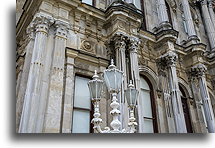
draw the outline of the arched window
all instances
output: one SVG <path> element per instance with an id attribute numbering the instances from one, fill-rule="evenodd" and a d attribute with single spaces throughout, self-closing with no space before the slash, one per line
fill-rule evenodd
<path id="1" fill-rule="evenodd" d="M 168 15 L 169 22 L 172 26 L 172 24 L 171 12 L 169 4 L 165 1 L 167 13 Z"/>
<path id="2" fill-rule="evenodd" d="M 158 132 L 157 129 L 156 112 L 155 107 L 155 102 L 153 93 L 153 89 L 152 85 L 146 76 L 141 76 L 140 81 L 140 97 L 142 104 L 141 108 L 142 108 L 144 124 L 143 125 L 143 132 L 146 133 L 156 133 Z"/>
<path id="3" fill-rule="evenodd" d="M 181 98 L 183 110 L 185 121 L 188 134 L 189 133 L 193 133 L 192 125 L 191 122 L 189 110 L 187 101 L 187 97 L 185 92 L 183 88 L 179 85 L 179 87 L 181 94 Z"/>

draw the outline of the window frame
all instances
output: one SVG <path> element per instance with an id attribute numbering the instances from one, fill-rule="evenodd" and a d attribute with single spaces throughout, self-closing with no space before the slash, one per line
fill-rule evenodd
<path id="1" fill-rule="evenodd" d="M 93 126 L 93 124 L 91 124 L 91 121 L 93 118 L 94 107 L 90 98 L 90 109 L 78 107 L 75 107 L 75 103 L 74 105 L 75 99 L 75 88 L 76 86 L 74 85 L 74 89 L 73 102 L 73 107 L 72 116 L 71 133 L 74 133 L 72 132 L 73 130 L 73 125 L 74 111 L 75 110 L 89 111 L 90 115 L 89 129 L 89 133 L 94 133 Z M 88 76 L 80 74 L 75 74 L 74 84 L 77 82 L 76 81 L 76 77 L 80 77 L 85 78 L 90 80 L 92 79 Z"/>
<path id="2" fill-rule="evenodd" d="M 92 5 L 88 4 L 84 2 L 82 1 L 84 0 L 81 0 L 81 4 L 82 3 L 86 4 L 90 6 L 94 6 L 95 8 L 96 4 L 96 0 L 92 0 Z"/>
<path id="3" fill-rule="evenodd" d="M 152 115 L 153 118 L 143 117 L 145 119 L 151 119 L 153 121 L 153 125 L 154 133 L 158 133 L 158 126 L 157 121 L 156 106 L 154 92 L 153 86 L 149 79 L 144 75 L 140 75 L 140 79 L 142 77 L 147 83 L 149 87 L 150 90 L 146 90 L 150 92 L 151 105 Z M 143 90 L 145 90 L 144 88 Z"/>

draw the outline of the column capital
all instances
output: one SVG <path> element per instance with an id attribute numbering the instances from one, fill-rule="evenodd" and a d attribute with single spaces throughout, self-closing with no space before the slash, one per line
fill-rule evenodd
<path id="1" fill-rule="evenodd" d="M 207 0 L 200 0 L 201 5 L 207 5 Z"/>
<path id="2" fill-rule="evenodd" d="M 134 37 L 131 37 L 127 40 L 129 41 L 128 44 L 128 48 L 130 51 L 131 52 L 137 52 L 138 49 L 140 44 L 140 40 L 139 39 Z"/>
<path id="3" fill-rule="evenodd" d="M 203 64 L 198 64 L 196 65 L 192 67 L 191 66 L 190 73 L 191 77 L 197 77 L 198 78 L 204 76 L 207 70 L 206 66 Z"/>
<path id="4" fill-rule="evenodd" d="M 162 63 L 160 64 L 164 66 L 162 67 L 167 67 L 165 66 L 169 67 L 172 66 L 176 66 L 177 61 L 178 57 L 178 56 L 175 52 L 171 51 L 168 52 L 160 57 L 159 59 L 159 63 Z"/>
<path id="5" fill-rule="evenodd" d="M 67 39 L 67 37 L 68 31 L 70 27 L 68 23 L 57 20 L 57 22 L 56 20 L 54 25 L 55 29 L 55 36 L 58 37 L 65 39 Z"/>
<path id="6" fill-rule="evenodd" d="M 42 32 L 46 34 L 47 34 L 50 26 L 54 23 L 54 19 L 52 17 L 43 15 L 44 14 L 38 14 L 40 13 L 36 14 L 34 19 L 33 22 L 37 33 L 38 32 Z"/>
<path id="7" fill-rule="evenodd" d="M 116 49 L 124 49 L 125 50 L 127 38 L 128 38 L 125 34 L 121 33 L 117 33 L 113 36 L 112 41 L 114 42 L 115 48 Z"/>

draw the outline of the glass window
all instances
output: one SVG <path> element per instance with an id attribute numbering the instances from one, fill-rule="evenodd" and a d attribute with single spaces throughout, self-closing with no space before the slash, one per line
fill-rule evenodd
<path id="1" fill-rule="evenodd" d="M 156 131 L 154 126 L 156 121 L 155 120 L 156 118 L 154 113 L 153 115 L 154 110 L 153 105 L 154 107 L 152 100 L 152 98 L 150 98 L 154 95 L 152 95 L 153 91 L 151 90 L 149 85 L 145 78 L 141 77 L 140 82 L 140 89 L 141 87 L 140 98 L 141 99 L 143 106 L 142 104 L 143 117 L 144 121 L 143 130 L 144 133 L 154 133 Z"/>
<path id="2" fill-rule="evenodd" d="M 134 0 L 133 2 L 136 7 L 141 10 L 141 1 L 139 0 Z"/>
<path id="3" fill-rule="evenodd" d="M 82 0 L 82 2 L 90 5 L 93 5 L 93 0 Z"/>
<path id="4" fill-rule="evenodd" d="M 74 101 L 73 118 L 72 129 L 72 133 L 89 133 L 90 131 L 90 122 L 91 104 L 90 95 L 87 82 L 88 83 L 90 79 L 78 76 L 76 76 L 75 79 L 75 88 Z"/>

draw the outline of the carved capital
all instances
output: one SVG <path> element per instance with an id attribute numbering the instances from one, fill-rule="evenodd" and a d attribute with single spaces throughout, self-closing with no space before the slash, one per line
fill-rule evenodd
<path id="1" fill-rule="evenodd" d="M 56 31 L 55 29 L 56 33 L 55 31 L 55 36 L 60 38 L 67 39 L 67 36 L 69 28 L 69 24 L 66 23 L 61 21 L 56 21 L 55 24 Z"/>
<path id="2" fill-rule="evenodd" d="M 176 66 L 177 61 L 178 57 L 176 53 L 172 51 L 170 51 L 160 57 L 158 61 L 159 65 L 164 68 L 166 67 L 175 66 Z"/>
<path id="3" fill-rule="evenodd" d="M 128 47 L 131 53 L 132 52 L 137 52 L 137 51 L 139 48 L 140 43 L 139 39 L 132 37 L 130 38 L 129 39 Z"/>
<path id="4" fill-rule="evenodd" d="M 207 69 L 205 65 L 203 64 L 199 64 L 194 66 L 190 69 L 190 73 L 191 77 L 197 77 L 198 78 L 204 76 L 206 71 L 207 71 Z"/>
<path id="5" fill-rule="evenodd" d="M 125 50 L 126 44 L 127 36 L 123 35 L 125 34 L 120 33 L 116 33 L 113 38 L 113 41 L 115 46 L 115 50 L 118 50 L 116 49 L 121 50 Z"/>
<path id="6" fill-rule="evenodd" d="M 37 14 L 35 17 L 33 22 L 36 29 L 36 33 L 41 32 L 47 34 L 49 29 L 50 25 L 54 23 L 54 19 L 51 17 L 40 14 Z"/>
<path id="7" fill-rule="evenodd" d="M 200 0 L 201 5 L 207 5 L 207 0 Z"/>

